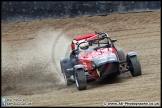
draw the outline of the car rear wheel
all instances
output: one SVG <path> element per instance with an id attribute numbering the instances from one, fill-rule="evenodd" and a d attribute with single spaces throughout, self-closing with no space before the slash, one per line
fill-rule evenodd
<path id="1" fill-rule="evenodd" d="M 126 61 L 126 56 L 123 50 L 122 49 L 118 49 L 117 51 L 118 53 L 119 59 L 121 62 Z"/>
<path id="2" fill-rule="evenodd" d="M 87 82 L 85 74 L 83 69 L 77 69 L 74 74 L 76 86 L 78 90 L 85 90 L 87 86 Z"/>
<path id="3" fill-rule="evenodd" d="M 123 50 L 122 49 L 118 49 L 117 51 L 118 53 L 119 61 L 122 62 L 126 61 L 126 56 Z M 122 70 L 125 70 L 126 63 L 122 63 L 120 66 L 121 71 Z"/>
<path id="4" fill-rule="evenodd" d="M 139 61 L 137 57 L 138 56 L 133 56 L 135 57 L 130 57 L 130 62 L 129 60 L 130 64 L 129 62 L 130 68 L 131 75 L 133 76 L 133 77 L 141 75 L 141 66 Z"/>
<path id="5" fill-rule="evenodd" d="M 60 61 L 61 69 L 61 70 L 63 74 L 65 82 L 66 85 L 68 86 L 72 83 L 67 79 L 65 71 L 61 62 Z"/>

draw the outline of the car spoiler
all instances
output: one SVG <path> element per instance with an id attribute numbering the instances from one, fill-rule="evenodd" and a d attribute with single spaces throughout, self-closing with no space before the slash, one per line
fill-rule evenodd
<path id="1" fill-rule="evenodd" d="M 93 34 L 82 35 L 84 36 L 79 36 L 76 38 L 74 39 L 77 41 L 84 39 L 88 39 L 89 41 L 89 38 L 95 37 L 95 39 L 98 35 L 99 34 L 91 33 Z"/>

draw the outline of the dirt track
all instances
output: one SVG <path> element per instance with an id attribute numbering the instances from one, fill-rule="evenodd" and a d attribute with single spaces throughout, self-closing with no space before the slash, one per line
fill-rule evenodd
<path id="1" fill-rule="evenodd" d="M 32 106 L 103 106 L 103 101 L 110 102 L 128 101 L 131 102 L 159 102 L 160 105 L 161 100 L 160 79 L 161 81 L 160 62 L 160 33 L 161 27 L 160 23 L 161 11 L 155 11 L 153 12 L 130 13 L 126 14 L 114 14 L 105 16 L 81 17 L 65 19 L 45 20 L 41 21 L 23 22 L 1 24 L 2 28 L 2 38 L 1 42 L 2 48 L 2 66 L 2 78 L 1 93 L 4 98 L 26 98 L 26 102 L 32 102 Z M 142 67 L 142 75 L 137 77 L 133 77 L 128 73 L 121 74 L 120 76 L 115 79 L 109 80 L 102 82 L 96 82 L 88 83 L 87 89 L 83 91 L 78 91 L 75 86 L 75 84 L 70 86 L 65 86 L 62 73 L 60 72 L 59 59 L 65 56 L 69 53 L 69 46 L 72 39 L 76 36 L 94 32 L 95 30 L 107 32 L 109 36 L 118 40 L 115 44 L 117 48 L 122 48 L 127 53 L 131 51 L 136 51 Z"/>

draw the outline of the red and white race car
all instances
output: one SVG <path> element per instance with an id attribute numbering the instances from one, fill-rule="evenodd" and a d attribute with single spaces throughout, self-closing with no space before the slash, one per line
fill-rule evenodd
<path id="1" fill-rule="evenodd" d="M 115 47 L 113 43 L 117 41 L 116 39 L 111 39 L 108 35 L 107 33 L 101 32 L 94 32 L 96 33 L 89 34 L 82 36 L 76 37 L 76 38 L 72 40 L 71 46 L 71 50 L 72 50 L 69 56 L 60 59 L 60 63 L 62 72 L 63 73 L 66 85 L 71 85 L 69 84 L 76 83 L 77 90 L 83 90 L 87 88 L 87 85 L 88 81 L 97 79 L 103 76 L 115 76 L 125 72 L 130 72 L 133 77 L 141 75 L 141 66 L 139 60 L 138 60 L 136 52 L 130 52 L 125 55 L 124 51 Z"/>

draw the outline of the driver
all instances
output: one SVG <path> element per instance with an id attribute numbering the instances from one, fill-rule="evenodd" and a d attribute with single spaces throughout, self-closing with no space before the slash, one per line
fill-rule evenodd
<path id="1" fill-rule="evenodd" d="M 83 51 L 87 50 L 89 47 L 89 45 L 87 41 L 86 43 L 82 43 L 80 46 L 80 50 Z"/>
<path id="2" fill-rule="evenodd" d="M 89 43 L 87 42 L 80 44 L 79 49 L 80 53 L 84 54 L 85 53 L 93 51 L 93 49 L 89 48 Z"/>

